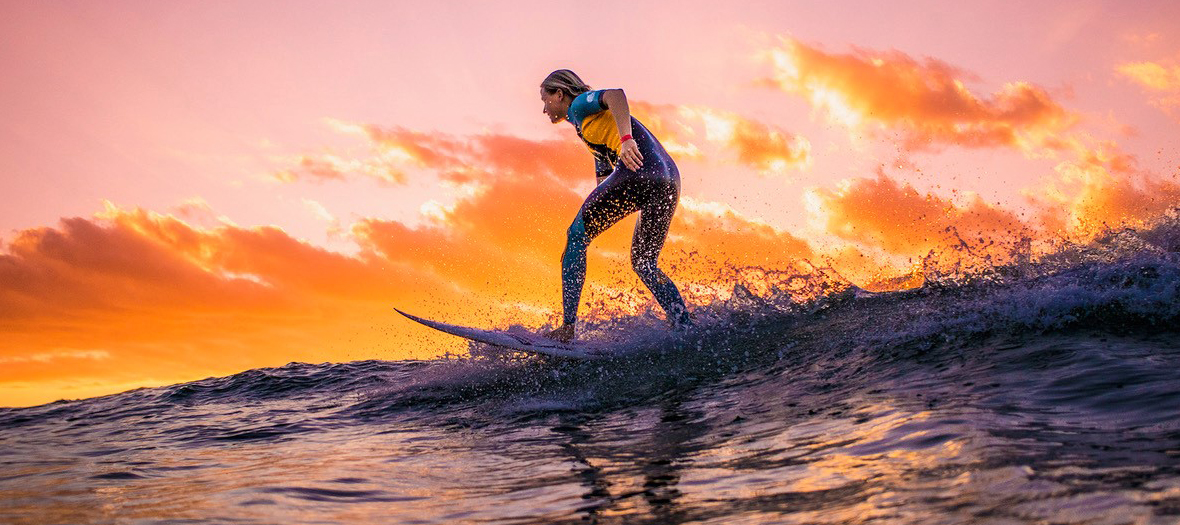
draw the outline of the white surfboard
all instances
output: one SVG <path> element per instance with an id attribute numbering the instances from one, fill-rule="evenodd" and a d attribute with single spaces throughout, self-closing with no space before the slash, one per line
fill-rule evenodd
<path id="1" fill-rule="evenodd" d="M 564 343 L 550 339 L 538 334 L 521 331 L 487 330 L 444 323 L 418 317 L 395 308 L 396 311 L 409 319 L 431 328 L 467 339 L 513 350 L 557 357 L 584 359 L 604 358 L 610 356 L 603 347 L 590 343 L 582 343 L 576 342 Z"/>

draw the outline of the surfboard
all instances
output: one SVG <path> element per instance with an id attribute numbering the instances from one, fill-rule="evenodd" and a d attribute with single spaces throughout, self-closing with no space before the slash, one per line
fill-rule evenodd
<path id="1" fill-rule="evenodd" d="M 419 317 L 394 308 L 400 314 L 413 321 L 442 332 L 495 346 L 518 351 L 557 357 L 581 359 L 592 359 L 610 357 L 605 348 L 591 343 L 579 342 L 564 343 L 522 330 L 488 330 L 445 323 Z"/>

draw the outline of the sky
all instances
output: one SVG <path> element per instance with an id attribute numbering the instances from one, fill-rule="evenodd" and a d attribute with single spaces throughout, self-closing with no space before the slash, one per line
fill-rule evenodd
<path id="1" fill-rule="evenodd" d="M 784 286 L 804 299 L 810 291 L 783 276 L 825 273 L 874 290 L 914 286 L 940 268 L 995 264 L 1117 228 L 1145 226 L 1180 207 L 1180 4 L 1165 1 L 929 2 L 653 2 L 539 3 L 344 1 L 89 2 L 0 0 L 0 276 L 0 406 L 23 406 L 169 384 L 292 362 L 336 362 L 366 359 L 427 359 L 466 348 L 462 342 L 402 320 L 391 308 L 461 324 L 538 329 L 560 318 L 559 261 L 568 225 L 594 182 L 593 160 L 568 123 L 551 124 L 541 111 L 538 84 L 552 69 L 571 68 L 595 88 L 624 88 L 634 114 L 660 138 L 680 167 L 683 195 L 660 262 L 696 309 L 727 299 L 737 283 L 759 294 Z M 629 267 L 630 218 L 592 243 L 581 316 L 662 315 Z"/>

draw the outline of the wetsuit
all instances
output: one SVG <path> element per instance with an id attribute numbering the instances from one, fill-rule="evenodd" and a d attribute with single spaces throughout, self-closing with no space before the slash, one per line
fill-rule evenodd
<path id="1" fill-rule="evenodd" d="M 598 185 L 586 199 L 568 231 L 567 243 L 562 259 L 564 324 L 575 323 L 585 277 L 587 247 L 594 238 L 629 214 L 639 211 L 640 215 L 634 232 L 631 253 L 632 267 L 675 325 L 686 325 L 690 322 L 684 302 L 676 286 L 658 267 L 657 262 L 679 199 L 680 179 L 677 167 L 658 140 L 636 118 L 631 118 L 632 136 L 642 156 L 642 167 L 637 171 L 632 171 L 619 160 L 620 139 L 612 112 L 602 102 L 603 90 L 581 93 L 571 103 L 567 117 L 594 155 Z"/>

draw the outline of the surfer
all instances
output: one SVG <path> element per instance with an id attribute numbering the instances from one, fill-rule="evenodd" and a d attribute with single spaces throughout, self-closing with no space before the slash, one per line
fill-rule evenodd
<path id="1" fill-rule="evenodd" d="M 623 89 L 592 90 L 575 72 L 563 69 L 552 72 L 542 83 L 540 91 L 544 112 L 552 122 L 569 121 L 593 154 L 598 185 L 585 200 L 567 232 L 567 242 L 562 258 L 563 325 L 547 334 L 552 339 L 568 342 L 574 338 L 578 307 L 585 280 L 587 247 L 594 238 L 626 216 L 636 211 L 641 212 L 633 236 L 631 255 L 632 267 L 666 313 L 668 320 L 676 327 L 686 327 L 692 323 L 678 288 L 657 265 L 679 198 L 680 182 L 678 168 L 658 140 L 637 120 L 631 116 L 627 99 Z"/>

